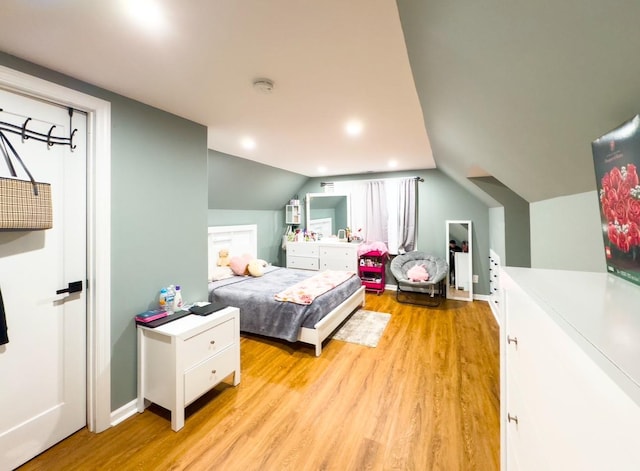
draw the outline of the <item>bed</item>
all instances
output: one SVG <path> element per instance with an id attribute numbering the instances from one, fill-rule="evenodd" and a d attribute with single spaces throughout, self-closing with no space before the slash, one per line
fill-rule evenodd
<path id="1" fill-rule="evenodd" d="M 294 342 L 298 341 L 315 346 L 316 357 L 321 355 L 323 341 L 354 311 L 365 303 L 365 290 L 358 276 L 354 275 L 327 292 L 319 295 L 308 305 L 276 300 L 275 295 L 298 283 L 317 275 L 319 272 L 270 266 L 266 267 L 261 277 L 243 276 L 235 276 L 219 278 L 215 276 L 218 253 L 223 248 L 229 250 L 230 256 L 249 254 L 255 257 L 257 253 L 257 228 L 254 224 L 243 226 L 217 226 L 209 228 L 209 301 L 225 303 L 240 309 L 240 331 Z"/>

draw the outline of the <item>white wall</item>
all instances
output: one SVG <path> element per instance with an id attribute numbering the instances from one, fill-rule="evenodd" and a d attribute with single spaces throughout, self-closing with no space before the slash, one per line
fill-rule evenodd
<path id="1" fill-rule="evenodd" d="M 606 267 L 597 194 L 596 191 L 583 193 L 536 202 L 530 204 L 531 256 L 531 268 L 542 268 L 587 271 L 606 272 Z"/>

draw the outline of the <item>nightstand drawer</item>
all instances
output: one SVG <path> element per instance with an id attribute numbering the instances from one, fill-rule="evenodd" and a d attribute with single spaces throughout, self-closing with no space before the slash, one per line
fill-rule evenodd
<path id="1" fill-rule="evenodd" d="M 183 362 L 184 369 L 188 369 L 229 346 L 234 342 L 234 319 L 229 319 L 184 341 Z"/>
<path id="2" fill-rule="evenodd" d="M 237 362 L 237 351 L 233 348 L 228 348 L 213 357 L 185 372 L 184 385 L 184 405 L 187 405 L 220 382 L 227 376 L 234 372 Z"/>

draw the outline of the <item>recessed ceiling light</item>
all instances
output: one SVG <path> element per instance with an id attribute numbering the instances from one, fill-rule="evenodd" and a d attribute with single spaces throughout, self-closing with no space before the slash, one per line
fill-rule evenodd
<path id="1" fill-rule="evenodd" d="M 351 120 L 346 123 L 345 128 L 346 133 L 351 136 L 357 136 L 361 134 L 363 129 L 363 125 L 361 121 L 357 120 Z"/>
<path id="2" fill-rule="evenodd" d="M 121 0 L 129 16 L 138 24 L 151 31 L 160 31 L 165 29 L 167 25 L 166 16 L 164 11 L 156 0 Z"/>
<path id="3" fill-rule="evenodd" d="M 393 159 L 388 162 L 388 167 L 393 168 L 397 167 L 398 163 L 395 159 Z"/>
<path id="4" fill-rule="evenodd" d="M 325 166 L 319 166 L 318 168 L 318 172 L 322 173 L 326 173 L 327 169 Z"/>
<path id="5" fill-rule="evenodd" d="M 241 144 L 244 149 L 251 150 L 256 148 L 256 143 L 254 139 L 250 137 L 245 137 L 241 140 Z"/>

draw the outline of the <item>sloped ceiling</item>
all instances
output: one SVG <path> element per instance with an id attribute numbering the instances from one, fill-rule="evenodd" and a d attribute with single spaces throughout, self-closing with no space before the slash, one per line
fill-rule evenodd
<path id="1" fill-rule="evenodd" d="M 529 202 L 596 190 L 590 142 L 640 112 L 640 60 L 638 54 L 640 43 L 640 2 L 595 0 L 550 1 L 397 0 L 413 75 L 437 167 L 467 186 L 467 177 L 491 175 Z"/>
<path id="2" fill-rule="evenodd" d="M 209 126 L 211 149 L 307 176 L 318 175 L 318 165 L 326 165 L 329 175 L 389 170 L 387 160 L 397 157 L 399 170 L 424 169 L 436 166 L 491 205 L 491 199 L 468 178 L 491 176 L 530 202 L 596 189 L 590 142 L 640 111 L 640 62 L 638 58 L 640 3 L 636 0 L 509 0 L 330 0 L 321 2 L 284 0 L 221 0 L 182 2 L 155 0 L 165 13 L 166 30 L 152 33 L 129 21 L 123 8 L 134 1 L 82 2 L 75 0 L 4 0 L 0 12 L 0 47 L 8 53 Z M 342 121 L 353 115 L 368 116 L 366 131 L 361 141 L 351 141 L 342 134 Z M 258 95 L 251 85 L 253 79 L 265 75 L 276 82 L 273 95 Z M 254 135 L 260 144 L 252 151 L 240 149 L 238 139 L 246 133 Z"/>

